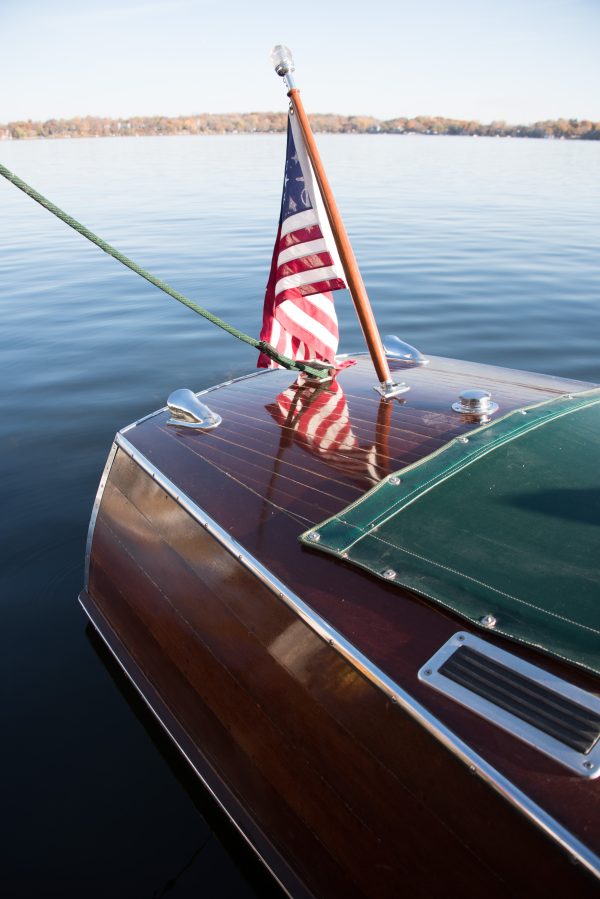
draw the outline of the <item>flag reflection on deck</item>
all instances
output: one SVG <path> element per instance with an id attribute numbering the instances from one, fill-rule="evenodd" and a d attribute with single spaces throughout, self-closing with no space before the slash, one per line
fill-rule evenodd
<path id="1" fill-rule="evenodd" d="M 292 386 L 278 395 L 275 403 L 268 405 L 267 409 L 289 438 L 289 443 L 293 442 L 337 471 L 358 481 L 365 487 L 370 487 L 378 483 L 387 473 L 385 466 L 386 461 L 378 450 L 377 443 L 367 446 L 362 445 L 352 429 L 348 406 L 342 387 L 334 380 L 328 387 L 300 388 Z"/>

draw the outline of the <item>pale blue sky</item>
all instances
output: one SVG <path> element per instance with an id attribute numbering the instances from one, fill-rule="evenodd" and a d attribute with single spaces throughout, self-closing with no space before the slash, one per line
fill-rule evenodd
<path id="1" fill-rule="evenodd" d="M 343 0 L 276 0 L 221 0 L 0 0 L 0 122 L 91 114 L 112 116 L 282 110 L 287 106 L 281 82 L 271 70 L 268 55 L 273 43 L 286 42 L 295 52 L 298 82 L 308 111 L 368 114 L 383 117 L 424 114 L 516 122 L 563 117 L 600 119 L 600 0 Z"/>

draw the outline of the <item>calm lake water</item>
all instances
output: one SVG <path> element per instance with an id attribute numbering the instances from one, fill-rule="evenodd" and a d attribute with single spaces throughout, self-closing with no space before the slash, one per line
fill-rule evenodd
<path id="1" fill-rule="evenodd" d="M 0 178 L 0 370 L 2 393 L 0 480 L 0 572 L 3 756 L 2 884 L 4 895 L 80 897 L 276 896 L 278 892 L 217 811 L 89 632 L 76 598 L 82 584 L 86 530 L 98 481 L 115 430 L 164 404 L 169 391 L 182 385 L 198 389 L 254 368 L 255 354 L 127 271 Z M 600 145 L 585 142 L 327 135 L 318 138 L 383 333 L 395 333 L 426 352 L 600 381 Z M 85 224 L 173 286 L 249 333 L 258 333 L 277 220 L 283 168 L 284 136 L 245 136 L 84 140 L 0 144 L 0 161 Z M 348 297 L 336 295 L 344 352 L 363 348 Z"/>

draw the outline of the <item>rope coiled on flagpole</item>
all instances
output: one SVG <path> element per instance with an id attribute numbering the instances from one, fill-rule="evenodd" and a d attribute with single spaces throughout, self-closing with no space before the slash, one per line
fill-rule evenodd
<path id="1" fill-rule="evenodd" d="M 327 369 L 314 367 L 309 363 L 294 360 L 281 354 L 271 344 L 256 339 L 246 334 L 199 305 L 172 287 L 143 268 L 50 201 L 0 163 L 0 174 L 15 186 L 66 224 L 108 254 L 162 291 L 226 332 L 263 353 L 283 367 L 292 370 L 304 372 L 312 377 L 321 379 L 328 376 Z"/>

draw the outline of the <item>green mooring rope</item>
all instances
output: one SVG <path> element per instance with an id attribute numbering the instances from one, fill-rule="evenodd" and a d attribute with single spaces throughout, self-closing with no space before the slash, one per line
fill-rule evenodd
<path id="1" fill-rule="evenodd" d="M 170 296 L 231 335 L 260 351 L 285 368 L 305 372 L 312 377 L 319 378 L 327 377 L 329 370 L 315 367 L 303 362 L 293 360 L 281 354 L 267 342 L 257 340 L 232 326 L 202 307 L 171 287 L 165 282 L 151 274 L 87 228 L 47 199 L 0 163 L 0 174 L 14 185 L 73 229 L 96 245 L 105 252 Z"/>

